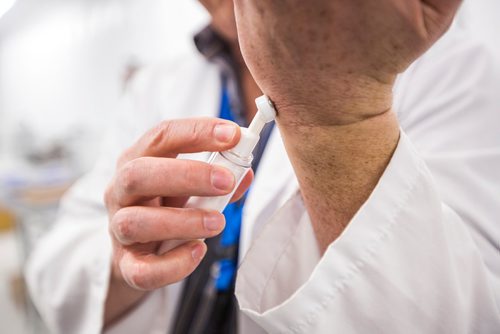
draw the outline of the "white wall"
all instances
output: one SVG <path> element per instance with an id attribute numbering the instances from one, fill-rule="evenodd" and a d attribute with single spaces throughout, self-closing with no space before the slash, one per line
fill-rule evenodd
<path id="1" fill-rule="evenodd" d="M 190 36 L 207 18 L 195 0 L 186 1 L 166 0 L 50 0 L 20 1 L 5 17 L 0 28 L 0 150 L 9 154 L 17 149 L 12 135 L 22 122 L 34 129 L 37 138 L 43 142 L 66 136 L 68 132 L 80 127 L 90 147 L 97 146 L 102 129 L 107 125 L 108 117 L 116 106 L 122 90 L 121 78 L 127 63 L 133 58 L 144 64 L 167 58 L 182 49 L 190 46 Z M 89 149 L 85 160 L 90 162 L 95 155 L 94 150 Z"/>

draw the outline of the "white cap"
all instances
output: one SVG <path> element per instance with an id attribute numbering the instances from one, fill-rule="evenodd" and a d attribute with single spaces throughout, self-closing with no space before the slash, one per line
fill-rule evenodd
<path id="1" fill-rule="evenodd" d="M 252 132 L 247 128 L 241 126 L 241 135 L 240 140 L 237 145 L 229 150 L 241 157 L 246 157 L 251 155 L 260 138 L 259 135 Z"/>
<path id="2" fill-rule="evenodd" d="M 239 143 L 233 148 L 230 151 L 242 157 L 251 155 L 260 138 L 260 134 L 265 124 L 274 120 L 276 116 L 276 111 L 273 104 L 268 97 L 264 95 L 255 100 L 258 110 L 248 129 L 247 128 L 241 127 L 241 137 Z"/>
<path id="3" fill-rule="evenodd" d="M 276 116 L 276 111 L 274 106 L 270 99 L 265 95 L 263 95 L 255 100 L 256 105 L 258 110 L 258 114 L 260 114 L 262 120 L 266 123 L 270 122 L 274 120 Z"/>

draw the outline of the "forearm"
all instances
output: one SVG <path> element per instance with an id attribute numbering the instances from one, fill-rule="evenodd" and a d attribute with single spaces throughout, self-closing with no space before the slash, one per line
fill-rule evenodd
<path id="1" fill-rule="evenodd" d="M 304 111 L 288 109 L 277 118 L 289 157 L 299 181 L 301 192 L 313 226 L 321 251 L 325 251 L 329 244 L 339 236 L 355 214 L 367 199 L 379 180 L 390 160 L 399 139 L 399 127 L 395 114 L 391 111 L 384 112 L 350 124 L 337 125 L 332 121 L 329 125 L 299 124 L 289 121 L 293 114 L 300 114 L 304 115 Z"/>

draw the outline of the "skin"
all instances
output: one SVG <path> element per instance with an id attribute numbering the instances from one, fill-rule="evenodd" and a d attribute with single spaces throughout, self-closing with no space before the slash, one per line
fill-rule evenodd
<path id="1" fill-rule="evenodd" d="M 122 154 L 117 164 L 116 173 L 105 194 L 105 201 L 109 217 L 109 229 L 113 247 L 112 269 L 105 309 L 105 325 L 108 326 L 138 303 L 151 290 L 180 281 L 193 272 L 206 253 L 206 244 L 201 239 L 213 237 L 220 233 L 225 225 L 224 216 L 216 211 L 182 208 L 189 196 L 218 196 L 230 193 L 234 186 L 235 181 L 233 175 L 226 169 L 201 162 L 174 159 L 178 154 L 205 151 L 223 151 L 232 147 L 238 142 L 240 134 L 238 126 L 234 123 L 217 119 L 199 118 L 197 119 L 165 121 L 142 136 L 140 140 Z M 163 254 L 157 254 L 162 242 L 170 240 L 185 240 L 185 243 Z M 234 199 L 240 198 L 252 181 L 253 175 L 250 171 L 234 195 Z"/>
<path id="2" fill-rule="evenodd" d="M 212 25 L 230 44 L 233 55 L 238 61 L 249 119 L 254 115 L 253 99 L 264 92 L 271 97 L 278 110 L 277 121 L 317 238 L 320 251 L 324 251 L 338 237 L 373 190 L 390 160 L 399 140 L 399 125 L 392 109 L 392 88 L 397 74 L 403 71 L 447 30 L 460 0 L 381 0 L 376 2 L 359 0 L 317 0 L 305 1 L 233 0 L 216 0 L 200 0 L 212 16 Z M 206 253 L 206 245 L 197 239 L 215 236 L 223 230 L 225 220 L 221 214 L 194 209 L 181 209 L 189 195 L 215 196 L 229 193 L 234 186 L 234 178 L 227 170 L 202 163 L 175 160 L 176 154 L 201 151 L 221 151 L 233 147 L 239 139 L 239 130 L 233 123 L 215 119 L 192 119 L 165 122 L 149 132 L 123 154 L 117 165 L 116 173 L 106 192 L 105 201 L 108 209 L 113 250 L 112 272 L 105 313 L 105 324 L 109 325 L 129 311 L 150 291 L 181 280 L 193 271 Z M 185 239 L 184 244 L 160 256 L 157 251 L 161 241 Z M 251 182 L 249 174 L 235 196 L 241 195 Z M 225 131 L 218 131 L 216 125 L 224 125 Z"/>
<path id="3" fill-rule="evenodd" d="M 291 0 L 276 1 L 258 0 L 234 0 L 241 51 L 249 70 L 261 89 L 275 102 L 279 115 L 277 120 L 287 152 L 299 181 L 301 192 L 320 247 L 323 252 L 342 232 L 375 187 L 392 156 L 399 138 L 399 125 L 392 109 L 392 90 L 396 77 L 433 44 L 448 28 L 459 5 L 460 0 L 383 0 L 377 1 L 351 0 L 313 0 L 309 1 Z"/>

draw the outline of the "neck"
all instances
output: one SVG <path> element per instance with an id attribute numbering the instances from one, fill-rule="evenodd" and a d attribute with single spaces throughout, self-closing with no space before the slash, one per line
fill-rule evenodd
<path id="1" fill-rule="evenodd" d="M 355 214 L 367 199 L 375 187 L 391 158 L 399 138 L 399 128 L 396 116 L 391 110 L 384 113 L 359 122 L 342 125 L 302 125 L 284 120 L 282 116 L 276 119 L 289 157 L 298 179 L 301 191 L 321 252 L 325 251 L 332 242 L 337 239 Z"/>

